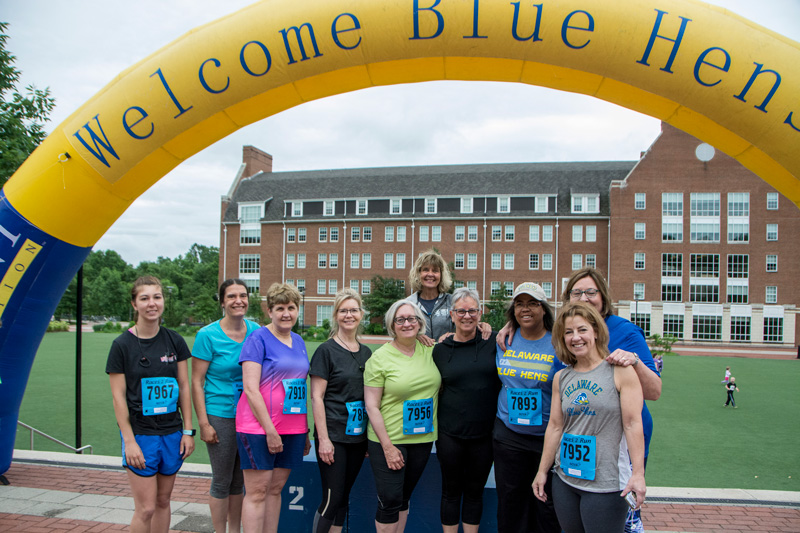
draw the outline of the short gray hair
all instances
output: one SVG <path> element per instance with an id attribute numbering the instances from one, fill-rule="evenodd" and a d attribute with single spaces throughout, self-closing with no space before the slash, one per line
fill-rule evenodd
<path id="1" fill-rule="evenodd" d="M 395 325 L 394 320 L 400 307 L 407 305 L 411 306 L 418 320 L 420 327 L 419 335 L 425 335 L 427 331 L 427 322 L 425 316 L 420 308 L 415 303 L 408 299 L 401 299 L 392 304 L 385 315 L 385 325 L 388 332 L 392 338 L 396 338 L 394 327 Z"/>
<path id="2" fill-rule="evenodd" d="M 477 290 L 466 287 L 462 287 L 457 289 L 453 292 L 452 301 L 453 307 L 459 301 L 465 298 L 470 298 L 474 300 L 480 308 L 481 303 L 479 295 Z"/>

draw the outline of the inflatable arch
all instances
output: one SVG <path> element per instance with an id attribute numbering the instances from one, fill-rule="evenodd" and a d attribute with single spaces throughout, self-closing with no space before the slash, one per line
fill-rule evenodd
<path id="1" fill-rule="evenodd" d="M 189 33 L 125 71 L 55 129 L 7 183 L 0 198 L 0 311 L 0 474 L 10 466 L 19 407 L 37 347 L 62 293 L 94 244 L 135 199 L 180 162 L 243 126 L 311 100 L 369 87 L 436 80 L 476 80 L 517 82 L 590 95 L 660 119 L 707 142 L 738 160 L 797 204 L 800 200 L 800 45 L 724 10 L 692 0 L 621 0 L 601 3 L 569 0 L 529 2 L 489 0 L 265 0 Z"/>

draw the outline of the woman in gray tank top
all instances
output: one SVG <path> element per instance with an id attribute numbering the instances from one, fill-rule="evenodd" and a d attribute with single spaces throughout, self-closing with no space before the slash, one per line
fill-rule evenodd
<path id="1" fill-rule="evenodd" d="M 628 507 L 637 508 L 644 502 L 646 490 L 644 475 L 644 444 L 641 414 L 643 398 L 641 386 L 633 367 L 612 366 L 604 360 L 608 353 L 608 331 L 602 318 L 593 306 L 577 302 L 564 305 L 553 326 L 553 342 L 558 358 L 569 366 L 556 374 L 553 384 L 554 393 L 552 397 L 550 420 L 545 435 L 544 448 L 538 472 L 533 484 L 534 495 L 542 501 L 547 499 L 544 488 L 548 472 L 555 463 L 552 492 L 553 501 L 560 524 L 566 532 L 619 532 L 623 530 Z"/>

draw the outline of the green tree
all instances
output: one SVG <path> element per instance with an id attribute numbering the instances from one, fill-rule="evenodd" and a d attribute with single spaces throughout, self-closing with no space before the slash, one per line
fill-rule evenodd
<path id="1" fill-rule="evenodd" d="M 386 333 L 385 329 L 382 325 L 382 321 L 390 306 L 395 302 L 406 297 L 404 289 L 400 281 L 394 278 L 387 278 L 377 275 L 371 279 L 371 292 L 363 300 L 364 307 L 368 314 L 369 319 L 372 324 L 379 324 L 383 333 Z"/>
<path id="2" fill-rule="evenodd" d="M 24 95 L 16 87 L 22 73 L 14 67 L 15 56 L 5 49 L 8 38 L 6 31 L 8 23 L 0 23 L 0 187 L 4 184 L 47 135 L 43 127 L 55 105 L 55 99 L 51 96 L 49 88 L 40 90 L 31 85 L 25 88 Z"/>
<path id="3" fill-rule="evenodd" d="M 497 294 L 492 295 L 489 301 L 485 306 L 482 321 L 489 323 L 491 326 L 493 331 L 498 331 L 506 324 L 506 310 L 509 304 L 509 298 L 505 296 L 504 291 L 501 291 Z"/>

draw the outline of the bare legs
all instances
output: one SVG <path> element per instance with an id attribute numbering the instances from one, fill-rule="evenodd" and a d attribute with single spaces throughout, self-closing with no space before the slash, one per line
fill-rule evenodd
<path id="1" fill-rule="evenodd" d="M 246 494 L 243 500 L 242 511 L 242 522 L 245 533 L 277 533 L 281 503 L 281 492 L 290 474 L 290 469 L 276 468 L 272 470 L 256 470 L 248 469 L 244 471 Z"/>
<path id="2" fill-rule="evenodd" d="M 150 477 L 138 476 L 128 469 L 126 469 L 134 500 L 135 508 L 130 529 L 131 533 L 168 533 L 171 517 L 170 506 L 170 499 L 176 476 L 165 476 L 160 474 Z"/>

